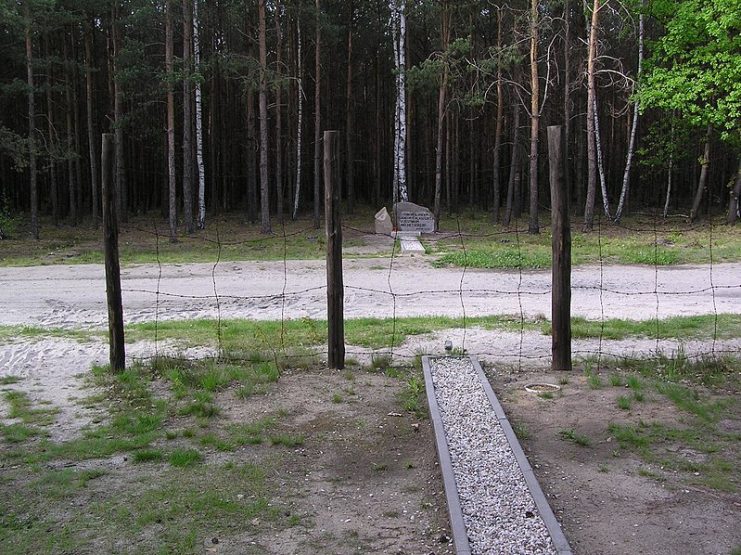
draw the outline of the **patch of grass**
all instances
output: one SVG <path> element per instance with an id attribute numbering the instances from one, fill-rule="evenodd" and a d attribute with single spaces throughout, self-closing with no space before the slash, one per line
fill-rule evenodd
<path id="1" fill-rule="evenodd" d="M 371 466 L 372 470 L 375 472 L 384 472 L 389 469 L 388 468 L 388 464 L 384 463 L 377 463 L 373 462 Z"/>
<path id="2" fill-rule="evenodd" d="M 152 449 L 144 449 L 133 452 L 133 461 L 137 463 L 160 462 L 164 458 L 163 454 L 160 450 Z"/>
<path id="3" fill-rule="evenodd" d="M 708 339 L 715 336 L 719 339 L 732 339 L 741 336 L 741 314 L 717 314 L 717 317 L 711 313 L 707 315 L 670 317 L 665 319 L 633 320 L 623 319 L 589 320 L 579 317 L 572 317 L 572 338 L 594 338 L 601 337 L 605 339 L 618 340 L 634 337 L 644 337 L 664 339 Z M 550 323 L 543 325 L 542 331 L 546 334 L 551 334 Z"/>
<path id="4" fill-rule="evenodd" d="M 612 373 L 614 374 L 610 374 L 609 378 L 609 382 L 611 386 L 616 387 L 620 387 L 624 385 L 624 381 L 622 376 L 619 374 Z"/>
<path id="5" fill-rule="evenodd" d="M 35 427 L 29 426 L 22 424 L 16 424 L 6 425 L 0 424 L 0 433 L 5 441 L 9 443 L 21 443 L 27 441 L 28 439 L 43 435 L 47 434 Z"/>
<path id="6" fill-rule="evenodd" d="M 282 344 L 291 345 L 296 352 L 288 353 L 281 366 L 294 367 L 300 366 L 302 351 L 311 364 L 316 364 L 316 353 L 306 350 L 321 345 L 326 341 L 327 325 L 326 320 L 299 319 L 283 321 L 221 320 L 220 329 L 221 345 L 225 353 L 225 358 L 249 359 L 249 354 L 257 352 L 261 363 L 272 359 L 261 352 L 271 352 L 273 346 Z M 346 319 L 345 324 L 346 339 L 349 344 L 376 349 L 400 345 L 410 336 L 433 333 L 444 329 L 463 328 L 463 318 L 432 316 L 391 319 L 367 318 Z M 177 341 L 184 345 L 196 346 L 209 345 L 216 346 L 219 322 L 215 320 L 200 319 L 196 320 L 158 322 L 156 326 L 158 339 Z M 522 323 L 519 316 L 499 316 L 467 317 L 465 325 L 482 327 L 486 329 L 499 329 L 519 331 L 522 325 L 528 330 L 539 330 L 543 320 L 527 320 Z M 127 341 L 154 340 L 155 323 L 138 323 L 127 326 Z"/>
<path id="7" fill-rule="evenodd" d="M 587 384 L 590 389 L 601 389 L 604 385 L 604 384 L 599 374 L 589 372 L 587 375 Z"/>
<path id="8" fill-rule="evenodd" d="M 636 392 L 640 391 L 642 389 L 643 385 L 639 377 L 631 374 L 627 379 L 626 383 L 627 387 Z"/>
<path id="9" fill-rule="evenodd" d="M 537 269 L 551 267 L 551 252 L 545 245 L 520 245 L 520 247 L 509 245 L 503 246 L 497 245 L 496 247 L 468 248 L 464 251 L 450 252 L 439 257 L 433 264 L 435 267 L 454 266 L 491 269 L 495 268 L 506 269 Z"/>
<path id="10" fill-rule="evenodd" d="M 427 409 L 424 397 L 425 393 L 425 388 L 424 379 L 419 375 L 414 374 L 408 378 L 404 387 L 400 394 L 400 398 L 401 404 L 404 410 L 413 414 L 418 418 L 424 418 L 427 414 Z"/>
<path id="11" fill-rule="evenodd" d="M 538 397 L 546 400 L 550 400 L 554 399 L 554 395 L 553 392 L 549 391 L 544 391 L 540 393 L 538 393 Z"/>
<path id="12" fill-rule="evenodd" d="M 341 395 L 338 393 L 334 393 L 332 396 L 331 401 L 336 404 L 342 403 L 343 401 L 342 395 Z"/>
<path id="13" fill-rule="evenodd" d="M 528 427 L 521 423 L 512 423 L 512 428 L 516 435 L 519 440 L 527 440 L 531 438 L 530 433 Z"/>
<path id="14" fill-rule="evenodd" d="M 33 408 L 30 400 L 25 392 L 17 390 L 8 390 L 3 392 L 3 397 L 9 406 L 8 417 L 12 419 L 20 419 L 24 425 L 45 426 L 49 426 L 55 422 L 55 416 L 60 410 L 56 408 Z"/>
<path id="15" fill-rule="evenodd" d="M 0 343 L 4 343 L 19 338 L 31 339 L 52 338 L 72 339 L 81 342 L 87 342 L 101 335 L 98 332 L 86 331 L 85 330 L 22 325 L 0 325 Z M 1 381 L 0 385 L 5 385 Z M 11 384 L 17 382 L 7 382 Z"/>
<path id="16" fill-rule="evenodd" d="M 0 386 L 11 385 L 19 383 L 24 378 L 17 376 L 2 376 L 4 377 L 0 377 Z"/>
<path id="17" fill-rule="evenodd" d="M 559 431 L 559 436 L 562 440 L 571 442 L 583 447 L 591 447 L 591 440 L 588 436 L 581 434 L 577 433 L 574 429 L 563 429 Z"/>
<path id="18" fill-rule="evenodd" d="M 189 467 L 202 462 L 203 456 L 200 452 L 194 449 L 177 449 L 169 454 L 168 460 L 169 464 L 175 467 Z"/>
<path id="19" fill-rule="evenodd" d="M 626 411 L 631 409 L 632 403 L 630 398 L 626 396 L 619 396 L 616 401 L 617 406 L 622 410 L 626 410 Z"/>
<path id="20" fill-rule="evenodd" d="M 641 427 L 627 424 L 624 425 L 615 423 L 611 423 L 608 427 L 609 433 L 620 443 L 621 447 L 627 447 L 642 450 L 649 446 L 650 442 L 650 438 L 645 433 Z"/>
<path id="21" fill-rule="evenodd" d="M 657 383 L 656 388 L 659 393 L 664 395 L 674 403 L 679 409 L 692 414 L 705 422 L 714 422 L 718 420 L 722 414 L 725 408 L 729 407 L 729 400 L 703 400 L 698 392 L 694 390 L 679 384 L 668 382 Z"/>
<path id="22" fill-rule="evenodd" d="M 270 444 L 274 446 L 296 447 L 304 444 L 305 439 L 303 435 L 289 434 L 282 433 L 284 434 L 276 434 L 269 437 Z"/>
<path id="23" fill-rule="evenodd" d="M 624 224 L 603 226 L 599 233 L 584 233 L 578 230 L 572 230 L 572 259 L 574 265 L 591 264 L 602 262 L 606 264 L 629 264 L 662 265 L 707 263 L 709 259 L 708 250 L 709 227 L 722 225 L 720 220 L 697 227 L 687 227 L 676 233 L 684 224 L 674 219 L 663 222 L 657 222 L 646 216 L 636 216 L 625 220 Z M 435 241 L 427 241 L 426 252 L 443 256 L 446 263 L 460 265 L 484 267 L 550 267 L 551 240 L 548 214 L 541 214 L 543 225 L 539 235 L 520 234 L 515 238 L 498 239 L 490 234 L 494 228 L 481 223 L 487 218 L 480 213 L 475 216 L 458 214 L 451 218 L 442 218 L 439 230 L 452 232 L 450 237 Z M 738 261 L 741 256 L 741 234 L 732 230 L 722 234 L 713 234 L 713 258 L 717 261 Z M 470 256 L 464 257 L 460 238 L 457 234 L 459 226 L 465 237 L 465 250 Z M 645 232 L 635 231 L 643 228 Z"/>

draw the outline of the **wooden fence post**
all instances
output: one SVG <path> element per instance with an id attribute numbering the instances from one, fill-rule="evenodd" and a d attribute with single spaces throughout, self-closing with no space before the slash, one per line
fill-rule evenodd
<path id="1" fill-rule="evenodd" d="M 571 353 L 571 240 L 568 187 L 564 181 L 562 141 L 562 126 L 549 126 L 547 130 L 548 136 L 549 168 L 551 199 L 552 263 L 552 371 L 572 370 Z"/>
<path id="2" fill-rule="evenodd" d="M 118 223 L 115 205 L 116 201 L 115 185 L 112 177 L 113 157 L 113 135 L 105 132 L 102 136 L 102 150 L 101 148 L 103 226 L 107 305 L 108 309 L 109 347 L 110 366 L 113 371 L 121 371 L 125 369 L 125 354 L 123 316 L 118 245 Z"/>
<path id="3" fill-rule="evenodd" d="M 330 368 L 343 369 L 345 361 L 344 326 L 344 311 L 343 302 L 344 292 L 342 266 L 342 239 L 340 197 L 341 188 L 339 182 L 339 133 L 335 131 L 324 131 L 324 156 L 323 160 L 325 193 L 325 225 L 327 240 L 327 290 L 328 322 L 328 364 Z"/>

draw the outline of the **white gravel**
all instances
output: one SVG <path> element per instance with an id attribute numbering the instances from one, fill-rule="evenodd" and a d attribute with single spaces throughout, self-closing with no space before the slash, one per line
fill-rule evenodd
<path id="1" fill-rule="evenodd" d="M 523 475 L 471 361 L 467 358 L 440 358 L 431 360 L 430 367 L 437 401 L 441 414 L 472 554 L 527 554 L 532 555 L 555 554 L 556 550 L 546 527 L 538 512 Z"/>

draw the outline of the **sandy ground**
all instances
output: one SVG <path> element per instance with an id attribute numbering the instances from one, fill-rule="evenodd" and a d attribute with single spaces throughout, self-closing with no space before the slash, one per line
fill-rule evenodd
<path id="1" fill-rule="evenodd" d="M 324 261 L 280 261 L 276 262 L 228 262 L 219 264 L 143 265 L 126 268 L 121 273 L 126 322 L 216 317 L 261 319 L 326 318 L 326 277 Z M 532 272 L 465 270 L 458 268 L 432 268 L 427 258 L 406 255 L 393 259 L 353 259 L 344 262 L 345 308 L 346 317 L 434 315 L 458 316 L 499 314 L 550 315 L 550 271 Z M 572 273 L 572 314 L 594 319 L 603 317 L 640 319 L 719 312 L 741 313 L 741 262 L 708 266 L 687 266 L 660 268 L 633 266 L 578 267 Z M 65 327 L 98 327 L 106 324 L 104 272 L 101 265 L 78 265 L 17 268 L 0 268 L 0 325 L 18 324 Z"/>
<path id="2" fill-rule="evenodd" d="M 214 317 L 218 314 L 214 291 L 218 292 L 220 316 L 264 319 L 325 317 L 325 277 L 323 261 L 283 261 L 178 265 L 143 265 L 123 269 L 125 319 L 129 322 Z M 393 259 L 361 259 L 345 261 L 345 308 L 347 317 L 375 316 L 520 314 L 527 316 L 550 316 L 550 272 L 465 271 L 451 268 L 434 269 L 421 257 L 404 256 Z M 741 264 L 724 264 L 713 267 L 697 267 L 655 268 L 617 266 L 576 268 L 573 273 L 573 314 L 590 318 L 611 317 L 645 318 L 741 311 Z M 0 325 L 16 324 L 73 328 L 103 327 L 107 321 L 103 267 L 94 265 L 0 268 Z M 107 360 L 107 347 L 101 340 L 82 343 L 70 339 L 48 338 L 37 340 L 18 340 L 0 347 L 0 375 L 15 375 L 27 378 L 25 388 L 33 401 L 50 401 L 62 411 L 51 437 L 64 440 L 95 416 L 84 411 L 76 401 L 86 394 L 78 375 Z M 395 357 L 408 360 L 420 353 L 440 353 L 446 340 L 489 363 L 523 366 L 546 366 L 550 354 L 551 338 L 537 333 L 514 333 L 473 328 L 411 338 L 402 346 L 392 350 Z M 681 348 L 686 353 L 741 351 L 741 339 L 716 342 L 631 339 L 623 341 L 575 340 L 573 354 L 646 355 L 660 351 L 669 355 Z M 128 347 L 129 359 L 177 350 L 174 345 L 142 343 Z M 365 362 L 371 351 L 348 345 L 348 355 Z M 202 350 L 188 354 L 201 356 L 210 352 Z"/>

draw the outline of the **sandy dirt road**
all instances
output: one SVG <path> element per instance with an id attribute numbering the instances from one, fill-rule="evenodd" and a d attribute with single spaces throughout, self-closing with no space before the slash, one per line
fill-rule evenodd
<path id="1" fill-rule="evenodd" d="M 325 269 L 323 260 L 276 262 L 225 262 L 216 266 L 209 264 L 142 265 L 125 268 L 122 273 L 123 300 L 126 322 L 214 317 L 259 319 L 304 318 L 324 318 L 326 313 Z M 466 315 L 519 314 L 550 317 L 550 271 L 489 271 L 454 268 L 432 268 L 427 258 L 406 256 L 393 259 L 355 259 L 344 261 L 346 317 L 373 317 L 440 315 L 459 316 Z M 592 319 L 609 318 L 643 319 L 681 315 L 741 312 L 741 263 L 706 266 L 685 266 L 660 268 L 633 266 L 577 267 L 573 272 L 573 314 Z M 15 324 L 66 327 L 100 327 L 106 324 L 104 269 L 100 265 L 0 268 L 0 325 Z"/>

